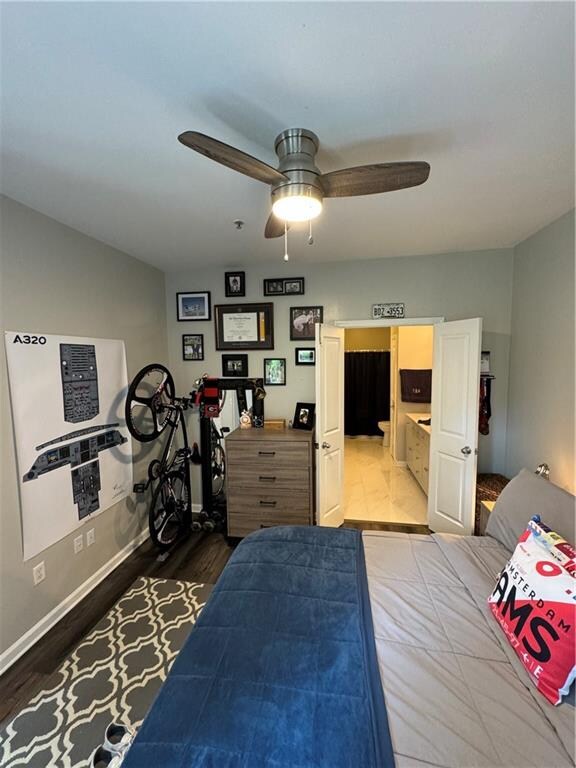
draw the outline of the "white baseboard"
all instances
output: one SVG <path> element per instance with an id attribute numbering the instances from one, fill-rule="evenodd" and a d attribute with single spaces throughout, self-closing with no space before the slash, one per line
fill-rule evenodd
<path id="1" fill-rule="evenodd" d="M 149 537 L 149 532 L 147 527 L 142 532 L 111 559 L 32 627 L 20 638 L 0 655 L 0 676 L 10 667 L 74 607 L 85 597 L 119 565 Z"/>

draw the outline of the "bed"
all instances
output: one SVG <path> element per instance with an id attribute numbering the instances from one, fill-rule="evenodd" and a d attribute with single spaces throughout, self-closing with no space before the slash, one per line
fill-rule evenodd
<path id="1" fill-rule="evenodd" d="M 537 512 L 566 538 L 574 539 L 574 497 L 525 470 L 507 486 L 490 517 L 486 537 L 430 536 L 315 528 L 273 528 L 250 535 L 236 549 L 123 763 L 128 768 L 207 768 L 417 768 L 514 767 L 562 768 L 574 765 L 574 700 L 553 707 L 536 691 L 489 612 L 485 601 L 528 518 Z"/>

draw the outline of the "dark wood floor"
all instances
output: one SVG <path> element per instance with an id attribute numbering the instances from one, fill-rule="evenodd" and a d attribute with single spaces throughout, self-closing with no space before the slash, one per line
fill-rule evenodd
<path id="1" fill-rule="evenodd" d="M 193 534 L 186 540 L 163 562 L 159 562 L 157 551 L 149 540 L 134 552 L 0 678 L 0 723 L 16 715 L 36 693 L 98 621 L 107 613 L 136 579 L 141 576 L 145 576 L 215 584 L 233 550 L 228 544 L 225 537 L 219 534 Z"/>
<path id="2" fill-rule="evenodd" d="M 147 576 L 215 584 L 233 550 L 222 534 L 193 534 L 163 561 L 159 561 L 158 554 L 149 540 L 134 552 L 0 678 L 0 725 L 7 719 L 16 715 L 45 684 L 47 680 L 92 628 L 113 606 L 136 579 L 141 576 Z M 428 527 L 381 523 L 346 521 L 344 527 L 371 530 L 389 530 L 411 533 L 429 533 Z"/>

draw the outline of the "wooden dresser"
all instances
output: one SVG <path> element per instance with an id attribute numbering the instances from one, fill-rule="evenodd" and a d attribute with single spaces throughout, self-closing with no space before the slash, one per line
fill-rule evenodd
<path id="1" fill-rule="evenodd" d="M 313 466 L 314 447 L 312 432 L 289 429 L 253 429 L 237 429 L 225 438 L 228 535 L 232 537 L 243 537 L 261 528 L 279 525 L 312 525 L 314 521 Z"/>

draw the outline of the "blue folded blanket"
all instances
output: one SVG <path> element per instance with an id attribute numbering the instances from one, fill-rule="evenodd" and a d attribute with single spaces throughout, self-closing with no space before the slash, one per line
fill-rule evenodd
<path id="1" fill-rule="evenodd" d="M 125 760 L 124 768 L 341 768 L 392 768 L 394 762 L 375 648 L 361 534 L 355 530 L 295 527 L 274 527 L 250 535 L 237 547 L 174 665 Z"/>

